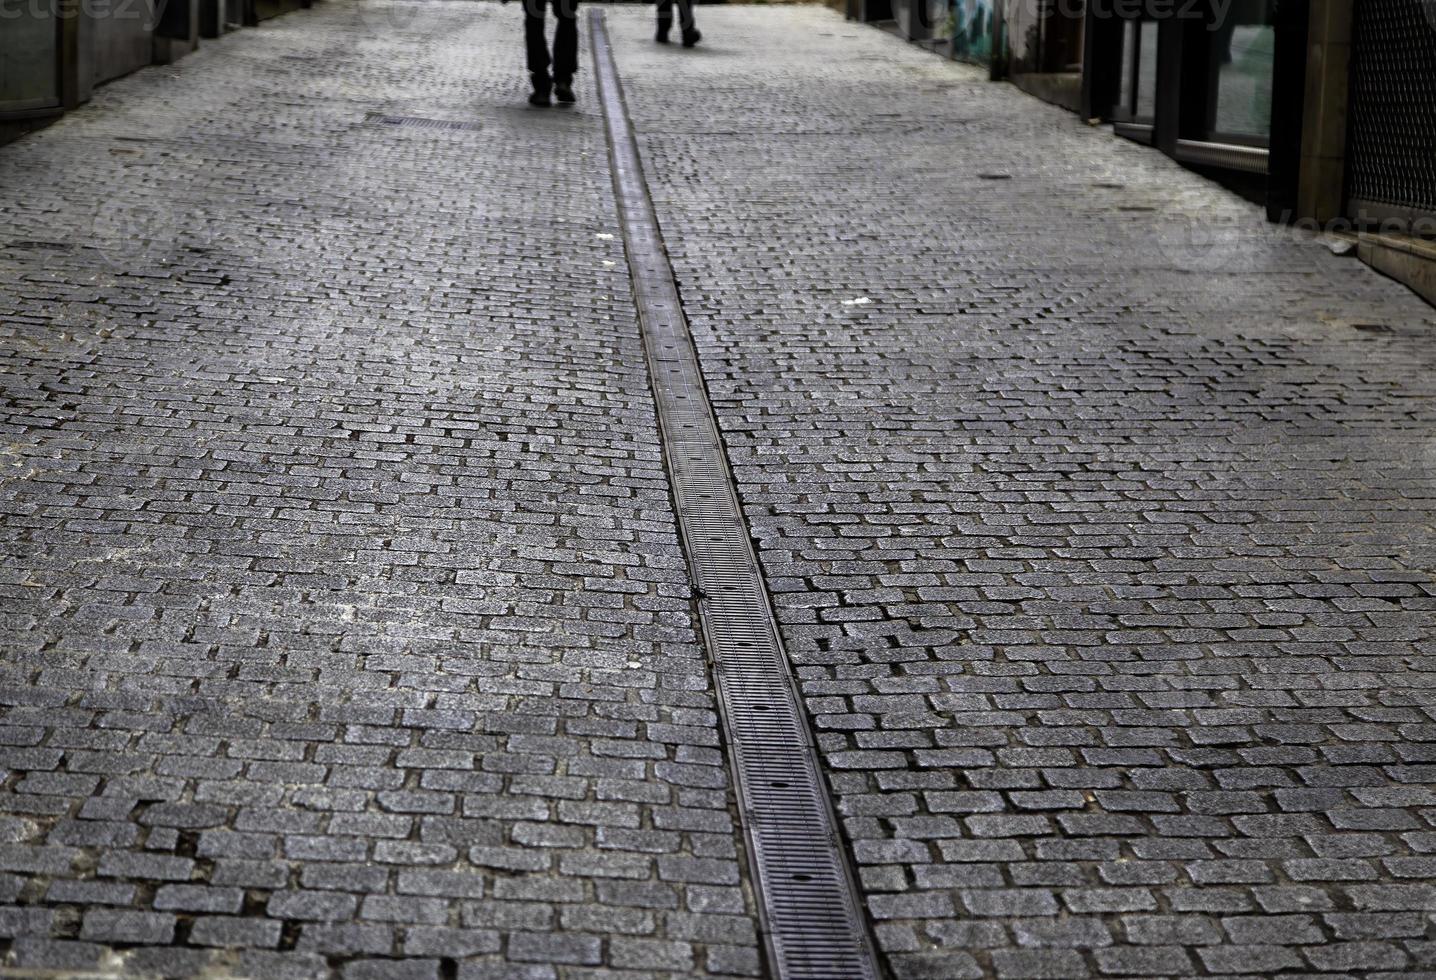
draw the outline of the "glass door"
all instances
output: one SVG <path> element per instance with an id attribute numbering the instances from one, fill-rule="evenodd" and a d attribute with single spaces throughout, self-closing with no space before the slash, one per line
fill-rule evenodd
<path id="1" fill-rule="evenodd" d="M 1268 170 L 1277 43 L 1276 0 L 1233 0 L 1222 19 L 1184 25 L 1184 61 L 1190 59 L 1191 68 L 1182 74 L 1179 104 L 1183 107 L 1174 154 L 1181 162 L 1264 175 Z"/>
<path id="2" fill-rule="evenodd" d="M 1306 31 L 1310 7 L 1302 0 L 1228 0 L 1192 4 L 1142 0 L 1140 15 L 1121 19 L 1095 15 L 1089 4 L 1084 57 L 1083 112 L 1110 120 L 1117 135 L 1144 142 L 1255 199 L 1264 199 L 1273 183 L 1272 143 L 1278 143 L 1275 183 L 1285 195 L 1299 170 L 1300 124 L 1305 87 Z"/>
<path id="3" fill-rule="evenodd" d="M 1208 71 L 1211 89 L 1210 108 L 1206 136 L 1210 141 L 1269 145 L 1276 32 L 1272 0 L 1237 0 L 1225 21 L 1213 33 Z"/>
<path id="4" fill-rule="evenodd" d="M 1122 21 L 1120 69 L 1117 98 L 1111 114 L 1117 132 L 1121 135 L 1151 143 L 1156 109 L 1158 32 L 1160 26 L 1156 20 L 1142 19 Z"/>

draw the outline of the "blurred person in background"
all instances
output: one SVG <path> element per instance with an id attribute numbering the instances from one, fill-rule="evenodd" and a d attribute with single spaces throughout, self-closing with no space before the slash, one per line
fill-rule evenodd
<path id="1" fill-rule="evenodd" d="M 693 0 L 677 0 L 679 11 L 681 38 L 684 47 L 694 47 L 702 37 L 695 25 L 693 9 Z M 673 20 L 673 12 L 674 0 L 657 0 L 657 23 L 656 42 L 661 43 L 668 43 Z"/>

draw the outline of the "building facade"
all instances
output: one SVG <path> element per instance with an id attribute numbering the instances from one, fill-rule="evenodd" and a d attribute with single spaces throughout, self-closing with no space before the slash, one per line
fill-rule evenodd
<path id="1" fill-rule="evenodd" d="M 0 144 L 46 123 L 89 99 L 95 87 L 148 65 L 170 63 L 196 48 L 201 37 L 216 37 L 229 30 L 308 5 L 309 0 L 0 0 Z"/>
<path id="2" fill-rule="evenodd" d="M 1094 122 L 1110 124 L 1115 135 L 1153 148 L 1265 205 L 1270 220 L 1346 235 L 1358 242 L 1363 257 L 1436 299 L 1436 198 L 1436 3 L 1431 0 L 945 0 L 945 10 L 932 11 L 933 0 L 849 0 L 849 15 L 876 21 L 957 59 L 988 66 L 994 79 L 1003 79 Z"/>

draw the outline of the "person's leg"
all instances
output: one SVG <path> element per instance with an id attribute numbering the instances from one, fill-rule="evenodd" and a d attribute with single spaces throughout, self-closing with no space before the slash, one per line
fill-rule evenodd
<path id="1" fill-rule="evenodd" d="M 576 24 L 578 0 L 553 0 L 556 23 L 553 58 L 554 62 L 553 76 L 556 87 L 566 89 L 570 87 L 578 66 L 578 45 Z"/>
<path id="2" fill-rule="evenodd" d="M 527 63 L 535 96 L 542 96 L 543 102 L 547 101 L 552 85 L 552 81 L 549 74 L 550 58 L 545 31 L 545 0 L 524 0 L 524 23 Z"/>
<path id="3" fill-rule="evenodd" d="M 678 0 L 681 34 L 684 46 L 691 47 L 699 41 L 701 35 L 696 27 L 693 8 L 693 0 Z"/>
<path id="4" fill-rule="evenodd" d="M 673 17 L 672 9 L 674 0 L 658 0 L 657 7 L 657 25 L 656 40 L 661 43 L 667 43 Z"/>

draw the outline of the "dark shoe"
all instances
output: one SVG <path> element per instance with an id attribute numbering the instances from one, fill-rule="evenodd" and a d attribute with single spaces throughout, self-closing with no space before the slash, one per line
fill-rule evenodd
<path id="1" fill-rule="evenodd" d="M 528 101 L 530 105 L 537 107 L 547 107 L 551 104 L 549 92 L 544 91 L 535 91 L 529 96 Z"/>
<path id="2" fill-rule="evenodd" d="M 669 35 L 671 27 L 671 21 L 660 20 L 657 25 L 657 29 L 655 37 L 655 42 L 664 44 L 669 43 Z"/>
<path id="3" fill-rule="evenodd" d="M 701 32 L 695 28 L 683 31 L 682 38 L 682 43 L 685 48 L 693 48 L 701 39 Z"/>
<path id="4" fill-rule="evenodd" d="M 553 93 L 558 103 L 565 105 L 570 105 L 576 103 L 576 97 L 573 91 L 571 83 L 565 83 L 555 82 Z"/>

